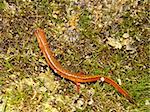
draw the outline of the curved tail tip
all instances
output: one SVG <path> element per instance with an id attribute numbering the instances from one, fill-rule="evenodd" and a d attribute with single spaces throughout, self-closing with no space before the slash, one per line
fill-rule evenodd
<path id="1" fill-rule="evenodd" d="M 128 99 L 130 103 L 135 104 L 136 104 L 135 100 L 132 98 L 128 96 L 126 98 Z"/>

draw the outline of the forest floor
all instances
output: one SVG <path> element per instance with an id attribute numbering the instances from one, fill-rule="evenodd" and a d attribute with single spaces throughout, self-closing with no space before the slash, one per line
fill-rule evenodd
<path id="1" fill-rule="evenodd" d="M 150 31 L 150 5 L 148 0 L 94 0 L 16 0 L 3 0 L 0 4 L 0 112 L 63 112 L 148 112 L 150 109 Z M 114 89 L 113 87 L 106 83 L 102 83 L 98 81 L 94 83 L 89 83 L 81 84 L 81 88 L 79 94 L 76 90 L 74 83 L 61 77 L 53 72 L 53 70 L 48 66 L 44 57 L 39 48 L 34 32 L 37 27 L 43 28 L 46 33 L 48 41 L 56 57 L 60 62 L 63 67 L 68 69 L 73 72 L 84 72 L 87 74 L 108 76 L 114 80 L 124 89 L 128 91 L 135 101 L 136 105 L 131 103 Z"/>

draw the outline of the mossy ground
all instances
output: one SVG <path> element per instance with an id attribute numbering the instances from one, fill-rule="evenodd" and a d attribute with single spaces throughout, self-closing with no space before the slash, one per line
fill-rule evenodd
<path id="1" fill-rule="evenodd" d="M 81 112 L 122 112 L 126 111 L 137 112 L 148 112 L 150 109 L 150 58 L 150 19 L 149 4 L 148 0 L 121 0 L 117 1 L 101 0 L 101 2 L 91 0 L 50 0 L 3 0 L 0 4 L 0 111 L 13 112 L 35 112 L 74 112 L 72 111 Z M 58 59 L 64 67 L 74 72 L 82 71 L 88 74 L 101 74 L 104 76 L 109 76 L 121 85 L 125 89 L 126 89 L 135 100 L 138 105 L 134 105 L 130 103 L 112 87 L 107 84 L 98 82 L 92 83 L 81 84 L 81 88 L 80 93 L 77 93 L 74 84 L 68 80 L 61 78 L 49 68 L 40 50 L 36 39 L 33 33 L 37 27 L 43 28 L 46 32 L 49 44 L 51 44 L 53 51 Z"/>

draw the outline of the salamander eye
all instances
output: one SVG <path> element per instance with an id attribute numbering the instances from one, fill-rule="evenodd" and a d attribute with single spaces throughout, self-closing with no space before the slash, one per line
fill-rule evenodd
<path id="1" fill-rule="evenodd" d="M 106 80 L 104 79 L 106 78 L 102 77 L 99 79 L 103 82 Z"/>

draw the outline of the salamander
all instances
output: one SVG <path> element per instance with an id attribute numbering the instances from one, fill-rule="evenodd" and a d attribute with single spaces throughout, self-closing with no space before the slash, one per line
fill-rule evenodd
<path id="1" fill-rule="evenodd" d="M 62 77 L 70 80 L 75 83 L 77 87 L 77 91 L 79 91 L 80 83 L 93 82 L 95 82 L 99 80 L 103 82 L 109 83 L 111 85 L 120 93 L 130 101 L 128 102 L 135 103 L 134 101 L 125 90 L 120 87 L 115 81 L 108 77 L 99 75 L 91 76 L 93 75 L 87 75 L 80 72 L 78 73 L 73 73 L 68 70 L 63 68 L 60 63 L 54 56 L 54 54 L 50 48 L 46 39 L 46 36 L 44 30 L 40 28 L 37 28 L 34 33 L 36 37 L 39 44 L 39 46 L 48 64 L 53 70 L 56 73 Z"/>

